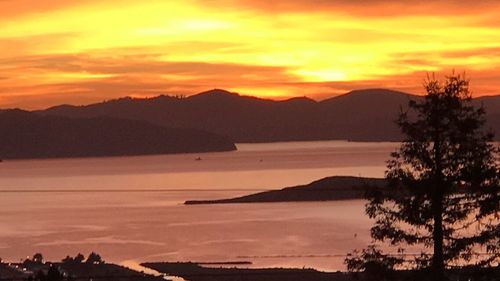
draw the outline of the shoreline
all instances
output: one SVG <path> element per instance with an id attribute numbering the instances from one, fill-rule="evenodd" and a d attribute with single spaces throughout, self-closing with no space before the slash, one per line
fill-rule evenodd
<path id="1" fill-rule="evenodd" d="M 129 260 L 119 264 L 107 263 L 101 260 L 92 262 L 71 260 L 62 262 L 48 262 L 41 260 L 27 260 L 21 263 L 9 263 L 5 261 L 0 261 L 0 277 L 4 280 L 28 280 L 41 272 L 45 272 L 55 267 L 64 278 L 81 279 L 112 280 L 120 281 L 127 280 L 150 281 L 162 281 L 166 280 L 179 281 L 187 280 L 192 281 L 231 281 L 244 280 L 249 281 L 272 280 L 303 281 L 335 281 L 372 280 L 374 275 L 380 274 L 380 272 L 321 271 L 313 268 L 283 267 L 269 267 L 251 268 L 234 266 L 252 262 L 219 261 L 215 262 L 145 262 L 141 263 L 134 260 Z M 497 280 L 500 276 L 500 266 L 477 269 L 470 268 L 448 269 L 445 273 L 450 277 L 461 277 L 486 276 L 493 278 L 487 280 Z M 406 280 L 417 277 L 428 277 L 429 271 L 397 270 L 390 273 L 394 280 Z M 206 266 L 208 265 L 226 265 L 224 266 Z"/>

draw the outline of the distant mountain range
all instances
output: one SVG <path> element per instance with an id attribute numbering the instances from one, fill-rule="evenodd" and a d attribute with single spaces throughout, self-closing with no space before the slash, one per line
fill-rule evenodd
<path id="1" fill-rule="evenodd" d="M 52 158 L 137 155 L 220 151 L 236 150 L 234 143 L 227 138 L 215 134 L 193 129 L 168 128 L 136 120 L 124 120 L 108 117 L 97 117 L 76 119 L 56 116 L 41 116 L 37 114 L 20 110 L 2 110 L 0 114 L 0 159 Z"/>
<path id="2" fill-rule="evenodd" d="M 359 90 L 318 102 L 308 98 L 294 98 L 283 101 L 276 101 L 240 95 L 223 90 L 216 89 L 184 98 L 166 96 L 144 99 L 124 98 L 83 106 L 61 105 L 37 112 L 46 115 L 53 115 L 71 117 L 108 117 L 146 121 L 156 125 L 172 128 L 188 128 L 202 130 L 225 136 L 236 142 L 259 142 L 339 139 L 358 141 L 393 141 L 402 140 L 399 129 L 394 122 L 401 108 L 405 108 L 410 99 L 421 99 L 421 97 L 384 89 Z M 475 98 L 474 105 L 484 105 L 487 111 L 488 126 L 500 140 L 500 96 Z"/>

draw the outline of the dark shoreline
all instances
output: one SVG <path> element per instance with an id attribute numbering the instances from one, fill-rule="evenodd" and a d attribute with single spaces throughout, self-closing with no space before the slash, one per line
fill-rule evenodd
<path id="1" fill-rule="evenodd" d="M 141 266 L 157 271 L 160 275 L 153 275 L 128 268 L 124 266 L 111 263 L 99 262 L 95 263 L 81 262 L 36 262 L 30 261 L 22 263 L 7 263 L 0 260 L 0 280 L 18 281 L 32 280 L 35 275 L 41 272 L 46 272 L 51 268 L 56 268 L 62 275 L 62 280 L 94 280 L 127 281 L 133 280 L 140 281 L 160 281 L 169 280 L 169 276 L 177 276 L 190 281 L 251 281 L 274 280 L 301 281 L 358 281 L 381 280 L 381 272 L 345 272 L 341 271 L 331 272 L 320 271 L 313 268 L 285 268 L 281 267 L 267 268 L 247 268 L 252 262 L 207 262 L 203 263 L 185 262 L 150 262 L 140 263 Z M 471 268 L 449 269 L 446 273 L 451 280 L 482 280 L 500 280 L 500 267 L 495 267 L 475 269 Z M 399 270 L 389 273 L 393 281 L 431 280 L 431 271 Z"/>
<path id="2" fill-rule="evenodd" d="M 205 267 L 200 264 L 189 262 L 152 262 L 140 264 L 143 266 L 168 275 L 178 276 L 190 281 L 264 281 L 280 280 L 293 281 L 371 281 L 377 280 L 410 281 L 421 281 L 432 280 L 432 274 L 430 271 L 400 270 L 388 273 L 389 280 L 382 277 L 382 272 L 328 272 L 320 271 L 310 268 L 248 268 L 226 267 Z M 450 280 L 456 280 L 460 281 L 471 280 L 477 281 L 482 280 L 500 280 L 500 267 L 474 269 L 470 268 L 454 269 L 447 270 L 446 274 Z"/>

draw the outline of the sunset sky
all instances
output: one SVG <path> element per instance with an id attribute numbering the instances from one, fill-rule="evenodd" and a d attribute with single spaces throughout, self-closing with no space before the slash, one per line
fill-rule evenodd
<path id="1" fill-rule="evenodd" d="M 85 104 L 124 96 L 149 97 L 161 94 L 191 94 L 214 88 L 222 88 L 248 95 L 280 99 L 296 96 L 304 96 L 321 99 L 355 89 L 381 87 L 421 94 L 425 73 L 434 72 L 441 76 L 454 69 L 459 72 L 465 71 L 472 82 L 475 96 L 500 94 L 500 1 L 445 1 L 281 0 L 188 0 L 182 1 L 72 0 L 0 0 L 0 107 L 42 108 L 60 103 Z"/>

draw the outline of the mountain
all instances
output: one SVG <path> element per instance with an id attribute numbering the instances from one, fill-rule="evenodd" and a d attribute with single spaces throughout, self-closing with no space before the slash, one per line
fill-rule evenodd
<path id="1" fill-rule="evenodd" d="M 325 126 L 334 130 L 342 139 L 357 140 L 398 140 L 402 137 L 400 131 L 395 122 L 401 108 L 406 108 L 408 103 L 412 99 L 419 99 L 420 97 L 414 96 L 401 92 L 382 89 L 369 89 L 352 91 L 346 94 L 334 97 L 320 102 L 321 114 L 325 120 Z"/>
<path id="2" fill-rule="evenodd" d="M 147 121 L 161 126 L 179 128 L 192 128 L 211 132 L 226 136 L 237 142 L 259 142 L 339 139 L 369 141 L 389 141 L 402 139 L 399 129 L 394 122 L 401 108 L 405 108 L 409 100 L 422 98 L 401 92 L 383 89 L 357 90 L 319 102 L 306 98 L 294 98 L 283 101 L 276 101 L 240 95 L 223 90 L 217 89 L 184 98 L 162 96 L 146 99 L 123 98 L 100 103 L 83 106 L 64 105 L 51 108 L 39 112 L 46 115 L 57 115 L 71 117 L 95 117 L 102 116 Z M 474 104 L 484 104 L 488 114 L 489 126 L 500 136 L 500 96 L 476 98 Z"/>
<path id="3" fill-rule="evenodd" d="M 473 100 L 473 104 L 477 107 L 483 106 L 486 111 L 487 122 L 486 127 L 491 129 L 491 131 L 495 133 L 495 139 L 500 141 L 500 96 L 499 95 L 495 96 L 490 96 L 480 97 Z"/>
<path id="4" fill-rule="evenodd" d="M 193 129 L 168 128 L 147 123 L 143 121 L 118 119 L 107 117 L 79 118 L 72 118 L 53 116 L 45 116 L 20 110 L 5 110 L 0 112 L 0 159 L 52 158 L 136 155 L 223 151 L 236 150 L 235 145 L 225 137 Z"/>
<path id="5" fill-rule="evenodd" d="M 205 204 L 249 203 L 276 202 L 318 201 L 360 199 L 364 196 L 366 188 L 371 187 L 383 187 L 386 183 L 385 179 L 340 176 L 329 177 L 304 185 L 289 187 L 279 190 L 272 190 L 253 194 L 229 199 L 209 200 L 190 200 L 185 202 L 186 205 Z"/>

